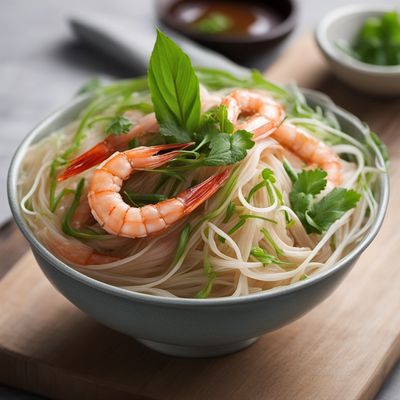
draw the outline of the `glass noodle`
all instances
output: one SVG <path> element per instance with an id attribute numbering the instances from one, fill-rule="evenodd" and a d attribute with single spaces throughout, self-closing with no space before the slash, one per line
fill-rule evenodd
<path id="1" fill-rule="evenodd" d="M 55 255 L 84 274 L 107 283 L 138 292 L 161 296 L 198 297 L 242 296 L 265 290 L 273 290 L 309 277 L 331 267 L 362 239 L 375 217 L 378 209 L 375 184 L 377 176 L 386 171 L 375 163 L 376 152 L 381 151 L 374 135 L 364 142 L 358 141 L 343 131 L 332 113 L 310 107 L 296 87 L 284 89 L 271 84 L 255 73 L 247 78 L 236 78 L 224 72 L 204 69 L 197 72 L 200 80 L 201 115 L 218 107 L 224 97 L 236 89 L 248 89 L 274 99 L 282 104 L 286 115 L 285 123 L 289 122 L 321 140 L 339 155 L 342 173 L 341 188 L 358 192 L 360 196 L 355 206 L 343 213 L 320 233 L 306 226 L 293 205 L 294 176 L 299 176 L 303 168 L 313 168 L 268 135 L 247 149 L 242 160 L 228 165 L 203 165 L 204 155 L 200 150 L 182 152 L 182 160 L 150 171 L 136 171 L 123 185 L 122 192 L 125 200 L 133 206 L 175 196 L 179 192 L 229 168 L 229 178 L 217 193 L 186 217 L 180 220 L 159 235 L 133 239 L 109 234 L 92 218 L 87 202 L 89 183 L 96 166 L 59 183 L 55 178 L 71 159 L 90 149 L 105 138 L 105 133 L 111 122 L 121 121 L 131 127 L 151 112 L 154 105 L 145 79 L 124 81 L 95 89 L 91 102 L 78 119 L 31 146 L 25 157 L 19 181 L 19 195 L 26 220 L 36 236 Z M 165 142 L 168 138 L 155 131 L 136 138 L 131 147 Z M 93 252 L 104 255 L 107 262 L 85 265 L 86 255 Z M 317 203 L 332 190 L 329 185 L 312 199 Z M 196 123 L 191 115 L 190 125 Z"/>

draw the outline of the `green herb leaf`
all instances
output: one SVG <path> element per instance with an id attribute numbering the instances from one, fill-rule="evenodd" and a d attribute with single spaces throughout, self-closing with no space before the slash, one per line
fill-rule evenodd
<path id="1" fill-rule="evenodd" d="M 323 197 L 319 202 L 315 203 L 313 198 L 317 195 L 325 188 L 327 180 L 327 173 L 319 169 L 312 170 L 304 171 L 297 175 L 297 179 L 293 185 L 293 188 L 289 195 L 291 206 L 293 210 L 299 218 L 307 232 L 308 233 L 317 233 L 321 234 L 327 230 L 330 226 L 346 212 L 355 207 L 361 195 L 353 190 L 347 190 L 343 188 L 336 188 Z"/>
<path id="2" fill-rule="evenodd" d="M 318 194 L 326 187 L 327 181 L 326 176 L 327 178 L 327 172 L 321 169 L 316 169 L 312 170 L 304 170 L 297 175 L 297 179 L 293 186 L 293 191 L 297 192 L 301 192 L 305 194 L 310 194 L 314 196 Z"/>
<path id="3" fill-rule="evenodd" d="M 211 151 L 204 161 L 204 164 L 209 166 L 228 165 L 238 162 L 245 158 L 248 150 L 254 146 L 251 133 L 243 130 L 239 130 L 233 134 L 221 133 L 213 138 L 210 144 Z"/>
<path id="4" fill-rule="evenodd" d="M 199 125 L 200 117 L 200 105 L 199 82 L 188 56 L 182 51 L 180 47 L 164 34 L 157 30 L 157 39 L 150 59 L 148 71 L 148 81 L 152 100 L 157 119 L 161 126 L 167 125 L 171 130 L 171 125 L 175 125 L 189 133 L 194 132 Z"/>
<path id="5" fill-rule="evenodd" d="M 110 122 L 106 128 L 105 130 L 107 134 L 118 135 L 124 134 L 129 132 L 132 126 L 132 124 L 130 120 L 125 117 L 121 116 L 119 116 L 110 121 Z"/>
<path id="6" fill-rule="evenodd" d="M 289 198 L 291 205 L 291 207 L 300 220 L 309 234 L 309 228 L 307 223 L 306 216 L 307 211 L 311 210 L 313 206 L 313 196 L 310 194 L 306 194 L 301 192 L 291 191 L 289 194 Z"/>
<path id="7" fill-rule="evenodd" d="M 390 11 L 376 17 L 370 17 L 365 20 L 354 42 L 349 46 L 340 46 L 350 55 L 366 63 L 378 65 L 400 65 L 400 14 L 395 11 Z"/>
<path id="8" fill-rule="evenodd" d="M 167 138 L 168 142 L 175 143 L 186 143 L 191 141 L 192 140 L 191 136 L 188 132 L 177 125 L 175 123 L 167 122 L 160 126 L 160 134 L 165 137 Z"/>
<path id="9" fill-rule="evenodd" d="M 307 222 L 315 229 L 309 229 L 320 233 L 326 231 L 330 225 L 340 218 L 349 210 L 355 207 L 361 196 L 360 194 L 353 190 L 347 190 L 343 188 L 335 188 L 320 200 L 322 201 L 315 204 L 313 208 L 306 214 Z"/>

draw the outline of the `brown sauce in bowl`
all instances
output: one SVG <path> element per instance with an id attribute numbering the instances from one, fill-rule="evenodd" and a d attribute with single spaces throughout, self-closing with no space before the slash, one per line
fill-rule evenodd
<path id="1" fill-rule="evenodd" d="M 220 0 L 212 1 L 187 0 L 176 3 L 174 7 L 170 10 L 171 16 L 175 19 L 177 23 L 186 28 L 201 34 L 210 35 L 215 35 L 227 37 L 236 37 L 240 36 L 255 37 L 264 35 L 281 23 L 283 18 L 276 10 L 269 8 L 267 4 L 260 5 L 259 3 L 250 1 L 224 1 Z"/>

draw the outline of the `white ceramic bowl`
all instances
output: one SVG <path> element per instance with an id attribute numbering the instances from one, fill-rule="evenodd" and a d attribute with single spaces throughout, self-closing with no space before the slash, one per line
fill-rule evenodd
<path id="1" fill-rule="evenodd" d="M 364 63 L 350 56 L 338 47 L 336 44 L 344 41 L 350 43 L 354 40 L 366 18 L 382 15 L 384 13 L 394 9 L 387 6 L 379 5 L 369 5 L 349 5 L 335 10 L 324 17 L 317 27 L 315 34 L 317 44 L 328 61 L 335 75 L 344 82 L 362 92 L 379 95 L 391 96 L 400 95 L 400 66 L 380 66 Z"/>

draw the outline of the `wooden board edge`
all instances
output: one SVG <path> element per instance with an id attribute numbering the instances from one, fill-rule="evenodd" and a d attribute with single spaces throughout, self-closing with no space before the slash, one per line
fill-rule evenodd
<path id="1" fill-rule="evenodd" d="M 398 336 L 386 353 L 382 358 L 382 360 L 377 367 L 374 374 L 372 375 L 368 385 L 366 385 L 363 391 L 359 393 L 358 400 L 373 400 L 380 390 L 385 382 L 390 373 L 398 362 L 400 361 L 400 336 Z"/>

